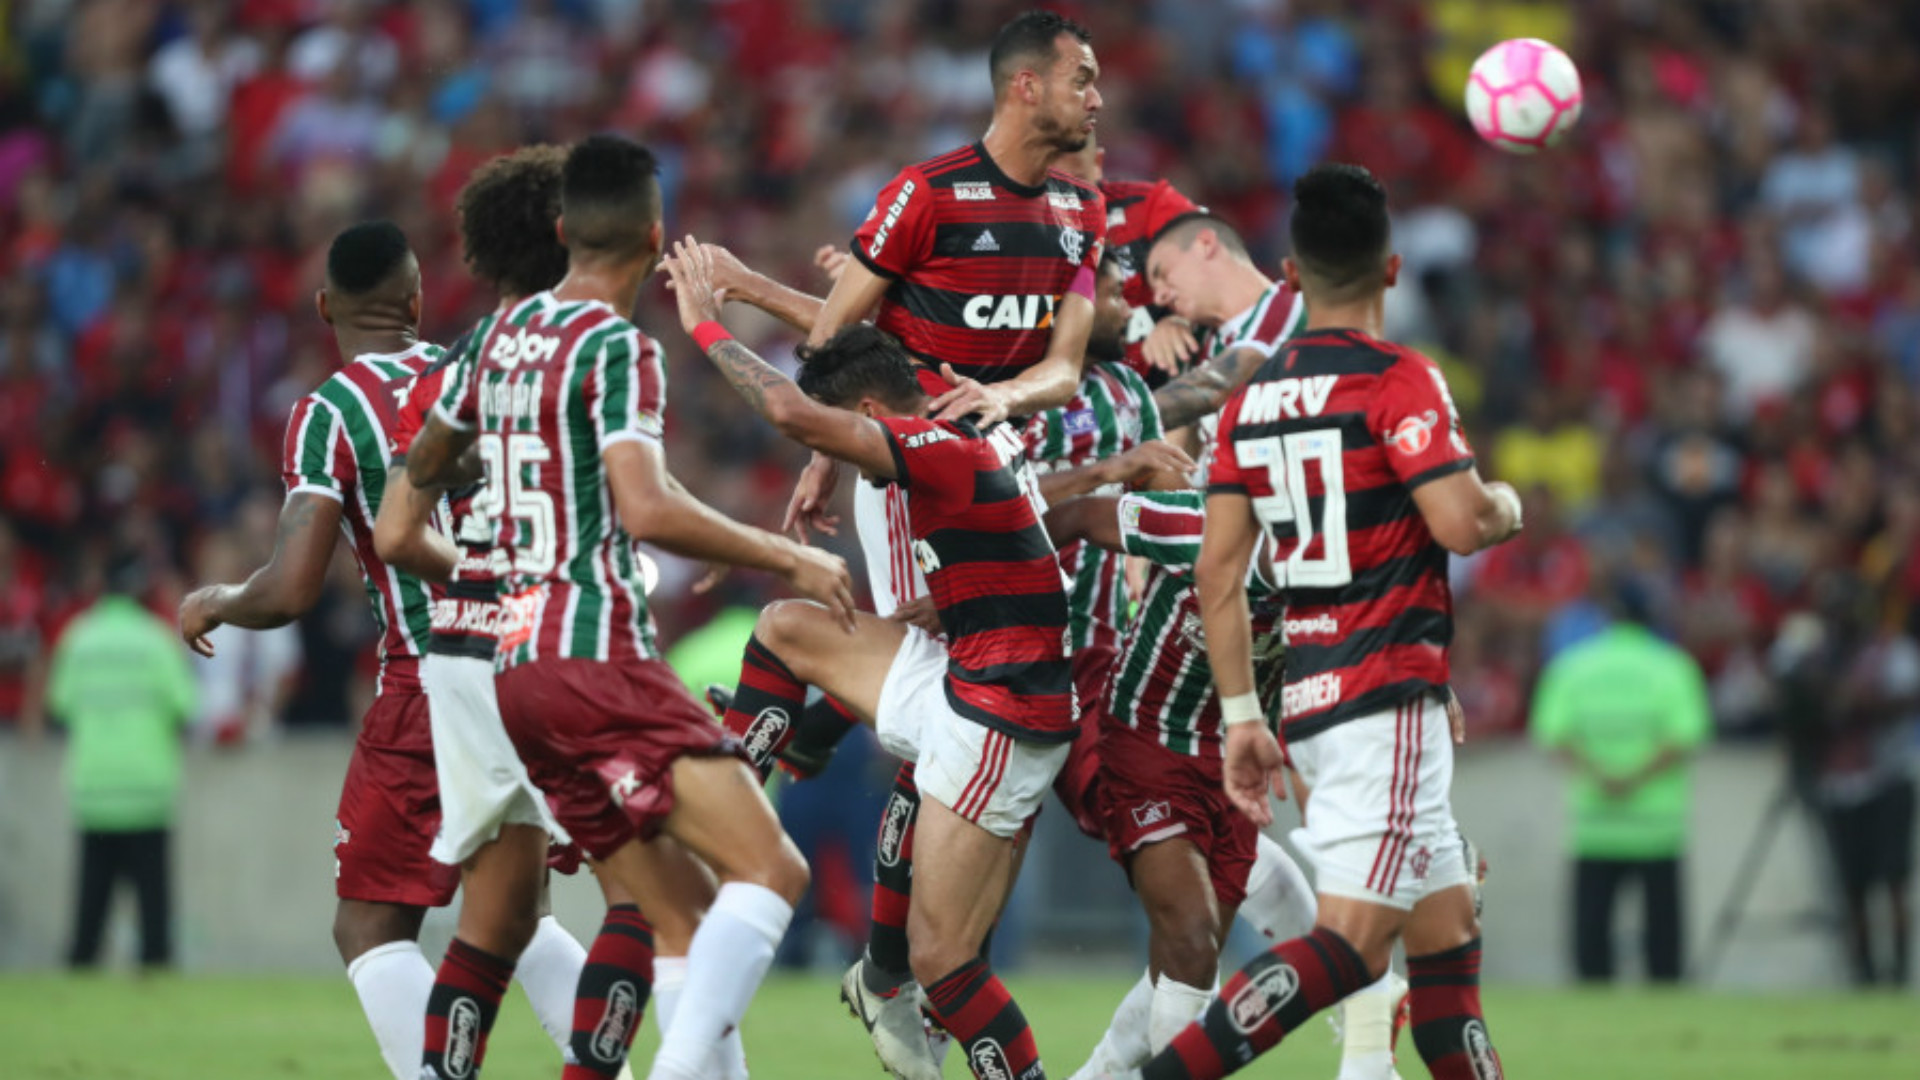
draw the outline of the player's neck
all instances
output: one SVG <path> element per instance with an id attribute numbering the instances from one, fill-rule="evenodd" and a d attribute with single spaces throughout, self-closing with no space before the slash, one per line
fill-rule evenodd
<path id="1" fill-rule="evenodd" d="M 1384 339 L 1384 291 L 1369 298 L 1341 303 L 1331 303 L 1316 300 L 1310 295 L 1306 298 L 1308 315 L 1306 330 L 1354 329 L 1378 339 Z"/>
<path id="2" fill-rule="evenodd" d="M 631 312 L 645 273 L 629 266 L 585 265 L 575 264 L 552 292 L 561 302 L 596 301 L 605 303 L 623 316 Z"/>
<path id="3" fill-rule="evenodd" d="M 1220 287 L 1211 299 L 1214 310 L 1204 313 L 1200 321 L 1205 324 L 1217 326 L 1251 309 L 1273 285 L 1273 281 L 1249 263 L 1231 260 L 1225 266 Z"/>
<path id="4" fill-rule="evenodd" d="M 1023 135 L 1017 125 L 996 118 L 981 142 L 995 166 L 1011 180 L 1029 187 L 1040 187 L 1046 182 L 1048 171 L 1060 153 L 1050 142 L 1034 140 Z"/>
<path id="5" fill-rule="evenodd" d="M 369 355 L 393 355 L 406 352 L 418 345 L 417 328 L 411 325 L 384 325 L 373 323 L 367 325 L 343 327 L 336 325 L 335 338 L 344 362 L 351 362 L 357 357 Z"/>

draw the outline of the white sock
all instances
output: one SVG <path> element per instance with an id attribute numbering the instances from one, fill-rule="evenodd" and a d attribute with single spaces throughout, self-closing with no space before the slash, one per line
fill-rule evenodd
<path id="1" fill-rule="evenodd" d="M 1238 910 L 1238 917 L 1271 940 L 1279 942 L 1305 935 L 1313 929 L 1317 912 L 1317 900 L 1303 872 L 1278 842 L 1263 834 L 1258 837 L 1256 860 L 1249 874 L 1246 898 Z"/>
<path id="2" fill-rule="evenodd" d="M 1109 1070 L 1138 1067 L 1152 1055 L 1147 1036 L 1151 1003 L 1154 995 L 1154 981 L 1150 970 L 1131 987 L 1116 1010 L 1109 1027 L 1087 1062 L 1074 1076 L 1096 1076 Z"/>
<path id="3" fill-rule="evenodd" d="M 722 886 L 692 939 L 687 959 L 688 970 L 679 1005 L 649 1074 L 650 1080 L 707 1080 L 706 1064 L 727 1033 L 737 1030 L 755 991 L 764 977 L 794 912 L 791 906 L 775 892 L 758 885 L 732 881 Z"/>
<path id="4" fill-rule="evenodd" d="M 381 945 L 357 956 L 347 967 L 347 976 L 354 985 L 385 1062 L 396 1080 L 418 1080 L 424 1055 L 424 1017 L 437 974 L 415 941 L 397 941 Z"/>
<path id="5" fill-rule="evenodd" d="M 653 1008 L 656 1024 L 663 1037 L 669 1031 L 687 975 L 688 963 L 685 957 L 656 957 L 654 963 Z M 716 1064 L 725 1080 L 744 1080 L 747 1076 L 745 1053 L 740 1031 L 737 1027 L 721 1041 Z"/>
<path id="6" fill-rule="evenodd" d="M 578 984 L 586 959 L 586 948 L 549 914 L 540 919 L 533 937 L 519 959 L 515 974 L 543 1028 L 564 1055 L 569 1050 Z"/>
<path id="7" fill-rule="evenodd" d="M 1212 996 L 1210 989 L 1199 988 L 1180 983 L 1163 973 L 1154 985 L 1149 1012 L 1148 1041 L 1150 1049 L 1155 1053 L 1165 1049 L 1172 1039 L 1204 1013 Z"/>
<path id="8" fill-rule="evenodd" d="M 1391 971 L 1378 981 L 1348 997 L 1339 1005 L 1342 1036 L 1342 1056 L 1338 1080 L 1394 1080 L 1392 1035 L 1393 1013 L 1404 984 Z"/>

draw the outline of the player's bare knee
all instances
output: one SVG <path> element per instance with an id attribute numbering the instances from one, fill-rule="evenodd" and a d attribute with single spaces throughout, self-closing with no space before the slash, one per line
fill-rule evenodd
<path id="1" fill-rule="evenodd" d="M 724 880 L 740 881 L 761 886 L 780 895 L 789 905 L 797 905 L 810 885 L 810 869 L 805 859 L 791 841 L 783 836 L 778 848 L 766 855 L 742 866 L 736 871 L 722 875 Z"/>
<path id="2" fill-rule="evenodd" d="M 763 609 L 756 623 L 755 636 L 785 662 L 790 662 L 787 653 L 797 651 L 799 646 L 807 640 L 810 631 L 823 609 L 807 601 L 784 599 L 775 601 Z"/>
<path id="3" fill-rule="evenodd" d="M 977 956 L 980 944 L 975 942 L 970 949 L 964 942 L 942 939 L 936 935 L 922 935 L 933 940 L 923 940 L 914 936 L 909 930 L 909 964 L 914 977 L 923 987 L 931 985 L 966 964 Z"/>
<path id="4" fill-rule="evenodd" d="M 360 956 L 380 946 L 399 941 L 417 941 L 424 910 L 399 905 L 343 900 L 337 906 L 332 931 L 335 944 L 343 963 L 350 964 Z"/>

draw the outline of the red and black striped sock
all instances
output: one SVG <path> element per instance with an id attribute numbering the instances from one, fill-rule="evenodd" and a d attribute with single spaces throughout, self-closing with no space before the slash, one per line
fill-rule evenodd
<path id="1" fill-rule="evenodd" d="M 799 779 L 808 779 L 825 770 L 840 742 L 859 721 L 846 707 L 830 696 L 822 693 L 815 701 L 805 707 L 794 727 L 794 736 L 779 756 L 781 768 Z"/>
<path id="2" fill-rule="evenodd" d="M 1339 933 L 1319 926 L 1304 937 L 1289 940 L 1254 958 L 1230 979 L 1200 1019 L 1181 1032 L 1165 1050 L 1151 1060 L 1141 1072 L 1145 1080 L 1216 1080 L 1240 1069 L 1303 1025 L 1312 1015 L 1335 1004 L 1373 981 L 1361 956 Z"/>
<path id="3" fill-rule="evenodd" d="M 1412 1033 L 1417 1050 L 1435 1080 L 1503 1080 L 1502 1064 L 1486 1030 L 1480 998 L 1481 941 L 1477 938 L 1466 944 L 1445 952 L 1407 959 Z"/>
<path id="4" fill-rule="evenodd" d="M 764 779 L 773 767 L 775 756 L 793 737 L 796 719 L 803 711 L 806 687 L 776 655 L 755 636 L 750 639 L 744 652 L 740 680 L 723 721 L 726 730 L 740 740 L 751 762 Z"/>
<path id="5" fill-rule="evenodd" d="M 614 1080 L 621 1070 L 639 1026 L 651 989 L 654 950 L 651 929 L 635 904 L 610 905 L 600 931 L 587 954 L 576 994 L 572 1036 L 561 1080 Z"/>
<path id="6" fill-rule="evenodd" d="M 1039 1080 L 1045 1077 L 1033 1033 L 1018 1005 L 985 961 L 976 958 L 925 988 L 928 1003 L 936 1019 L 962 1046 L 968 1065 L 976 1077 Z"/>
<path id="7" fill-rule="evenodd" d="M 896 776 L 881 818 L 875 856 L 875 879 L 866 969 L 868 990 L 877 993 L 886 993 L 912 978 L 906 929 L 912 886 L 913 841 L 920 798 L 914 776 L 914 764 L 904 762 Z"/>
<path id="8" fill-rule="evenodd" d="M 440 966 L 427 1003 L 422 1077 L 468 1080 L 479 1075 L 489 1034 L 516 963 L 483 951 L 456 938 L 451 941 Z"/>

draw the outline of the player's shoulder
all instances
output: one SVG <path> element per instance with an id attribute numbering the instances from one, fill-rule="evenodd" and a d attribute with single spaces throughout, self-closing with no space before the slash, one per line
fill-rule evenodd
<path id="1" fill-rule="evenodd" d="M 1101 188 L 1079 177 L 1058 168 L 1049 167 L 1047 174 L 1046 185 L 1050 192 L 1057 192 L 1090 202 L 1105 200 Z"/>
<path id="2" fill-rule="evenodd" d="M 930 187 L 949 187 L 970 179 L 972 173 L 983 166 L 985 159 L 978 145 L 970 143 L 903 167 L 895 177 L 896 182 L 914 180 Z"/>
<path id="3" fill-rule="evenodd" d="M 1159 182 L 1144 180 L 1104 179 L 1098 183 L 1098 189 L 1111 209 L 1123 209 L 1144 201 L 1151 195 Z"/>

